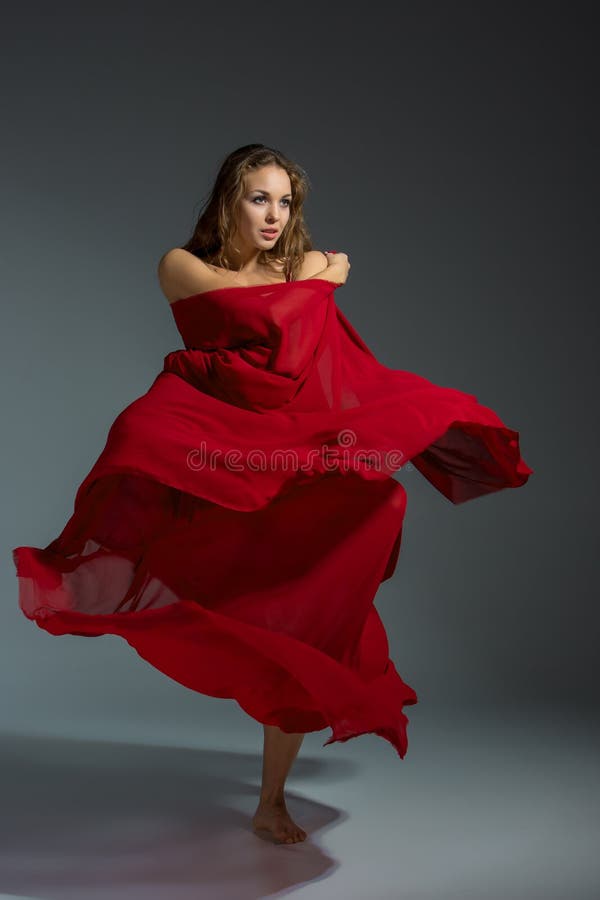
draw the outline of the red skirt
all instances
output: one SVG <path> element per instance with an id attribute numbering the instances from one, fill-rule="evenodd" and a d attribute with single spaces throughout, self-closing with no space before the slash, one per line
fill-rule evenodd
<path id="1" fill-rule="evenodd" d="M 292 733 L 332 729 L 326 745 L 368 733 L 381 735 L 404 757 L 407 747 L 405 707 L 417 702 L 415 690 L 402 680 L 390 658 L 387 635 L 373 601 L 380 583 L 392 576 L 398 560 L 406 502 L 405 488 L 391 476 L 409 460 L 453 504 L 525 482 L 532 471 L 520 457 L 519 436 L 472 395 L 436 385 L 418 375 L 382 367 L 335 304 L 331 283 L 318 278 L 294 284 L 292 305 L 288 290 L 222 289 L 178 301 L 173 308 L 187 348 L 169 353 L 153 385 L 119 415 L 109 431 L 106 446 L 77 492 L 73 514 L 59 536 L 43 549 L 23 545 L 13 550 L 22 612 L 52 635 L 121 635 L 148 663 L 184 686 L 205 695 L 233 699 L 254 719 Z M 295 454 L 292 466 L 273 465 L 273 454 Z M 245 318 L 239 326 L 241 290 Z"/>

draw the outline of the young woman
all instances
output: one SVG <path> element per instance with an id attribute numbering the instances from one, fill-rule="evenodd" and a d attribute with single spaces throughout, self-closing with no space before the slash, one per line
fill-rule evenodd
<path id="1" fill-rule="evenodd" d="M 402 759 L 407 749 L 405 706 L 418 702 L 416 692 L 400 678 L 389 655 L 386 633 L 373 602 L 379 584 L 393 575 L 398 557 L 406 502 L 404 487 L 391 476 L 409 461 L 453 504 L 525 483 L 532 472 L 520 456 L 519 435 L 473 395 L 436 385 L 421 376 L 381 365 L 335 302 L 335 291 L 345 284 L 351 267 L 346 253 L 314 251 L 302 214 L 308 181 L 302 169 L 276 150 L 252 143 L 227 156 L 189 242 L 161 257 L 157 274 L 185 346 L 166 354 L 162 369 L 146 393 L 124 409 L 113 423 L 100 456 L 77 491 L 73 514 L 60 535 L 47 548 L 18 547 L 13 550 L 22 612 L 52 634 L 119 634 L 154 667 L 190 689 L 215 697 L 232 698 L 265 729 L 262 786 L 253 829 L 281 843 L 304 840 L 307 833 L 288 816 L 283 787 L 305 733 L 330 727 L 333 733 L 323 746 L 371 732 L 389 741 Z"/>

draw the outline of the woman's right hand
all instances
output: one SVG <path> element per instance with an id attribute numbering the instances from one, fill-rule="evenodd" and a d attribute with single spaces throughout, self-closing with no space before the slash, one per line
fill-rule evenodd
<path id="1" fill-rule="evenodd" d="M 343 252 L 324 251 L 327 261 L 327 267 L 328 277 L 336 275 L 335 280 L 344 284 L 348 276 L 351 265 L 347 254 Z"/>

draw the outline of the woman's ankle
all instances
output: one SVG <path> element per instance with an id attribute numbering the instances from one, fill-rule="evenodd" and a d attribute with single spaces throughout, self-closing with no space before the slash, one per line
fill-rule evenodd
<path id="1" fill-rule="evenodd" d="M 259 798 L 259 805 L 263 806 L 278 807 L 285 807 L 285 797 L 283 788 L 275 791 L 261 791 Z"/>

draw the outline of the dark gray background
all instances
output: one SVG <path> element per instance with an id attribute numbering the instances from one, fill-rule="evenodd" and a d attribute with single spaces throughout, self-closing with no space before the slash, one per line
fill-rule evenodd
<path id="1" fill-rule="evenodd" d="M 128 685 L 114 693 L 104 677 L 109 656 L 113 682 L 144 679 L 126 648 L 70 638 L 52 641 L 19 616 L 9 548 L 24 543 L 43 547 L 58 534 L 71 511 L 74 492 L 104 445 L 107 431 L 119 410 L 149 387 L 167 352 L 182 344 L 155 275 L 160 254 L 185 241 L 222 158 L 239 145 L 257 140 L 280 148 L 306 168 L 313 188 L 306 210 L 315 248 L 347 251 L 352 264 L 349 280 L 336 294 L 338 303 L 383 363 L 474 394 L 521 434 L 522 453 L 535 472 L 526 486 L 453 507 L 413 470 L 400 474 L 409 494 L 399 569 L 380 597 L 398 669 L 428 702 L 467 703 L 478 699 L 578 703 L 597 699 L 597 632 L 592 615 L 597 489 L 597 224 L 596 98 L 592 92 L 592 39 L 581 6 L 575 15 L 566 4 L 524 7 L 489 4 L 407 4 L 355 20 L 347 9 L 298 10 L 297 20 L 273 9 L 229 7 L 230 15 L 210 14 L 198 4 L 121 4 L 100 9 L 60 5 L 10 11 L 2 44 L 4 149 L 2 215 L 5 577 L 3 616 L 5 678 L 15 682 L 2 716 L 6 724 L 34 702 L 90 710 L 101 688 L 110 707 L 131 702 Z M 88 663 L 82 681 L 71 676 L 84 659 Z"/>
<path id="2" fill-rule="evenodd" d="M 20 614 L 10 548 L 22 544 L 44 547 L 59 533 L 71 513 L 75 492 L 103 446 L 117 412 L 150 387 L 166 353 L 182 344 L 156 278 L 156 262 L 167 249 L 184 244 L 225 154 L 255 140 L 281 149 L 307 169 L 312 187 L 306 210 L 315 248 L 347 251 L 353 268 L 336 301 L 383 363 L 474 394 L 521 434 L 521 453 L 535 472 L 527 485 L 454 507 L 410 467 L 399 475 L 409 495 L 398 571 L 376 596 L 398 672 L 419 694 L 419 705 L 407 711 L 412 723 L 438 709 L 451 717 L 467 709 L 547 711 L 564 739 L 573 715 L 591 723 L 598 704 L 597 538 L 598 358 L 597 349 L 598 157 L 592 4 L 432 3 L 367 4 L 352 10 L 342 5 L 60 4 L 13 7 L 4 14 L 1 62 L 3 81 L 2 237 L 4 430 L 2 726 L 5 730 L 111 732 L 136 721 L 207 733 L 232 704 L 191 694 L 149 667 L 120 639 L 52 638 Z"/>

